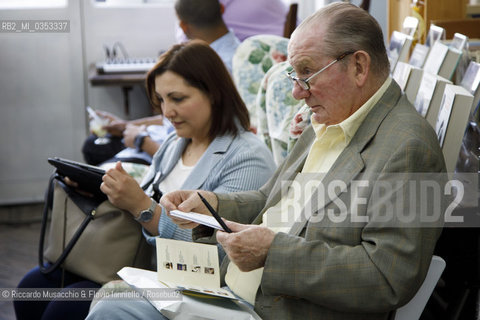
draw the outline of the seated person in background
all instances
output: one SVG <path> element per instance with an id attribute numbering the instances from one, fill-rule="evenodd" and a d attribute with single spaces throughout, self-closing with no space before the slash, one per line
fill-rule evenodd
<path id="1" fill-rule="evenodd" d="M 110 142 L 105 145 L 97 145 L 95 141 L 97 137 L 93 134 L 87 138 L 82 149 L 85 161 L 93 165 L 99 165 L 105 169 L 110 168 L 112 163 L 118 160 L 128 164 L 127 172 L 134 174 L 141 177 L 145 168 L 130 163 L 147 165 L 151 164 L 151 158 L 166 137 L 173 129 L 170 123 L 161 116 L 153 116 L 129 121 L 123 120 L 109 113 L 102 111 L 96 111 L 99 116 L 110 120 L 110 124 L 104 127 L 110 135 Z M 230 73 L 232 69 L 232 59 L 235 51 L 240 42 L 232 32 L 228 30 L 222 18 L 221 7 L 218 0 L 176 0 L 175 5 L 175 10 L 180 21 L 180 25 L 189 39 L 198 39 L 206 41 L 221 58 Z"/>
<path id="2" fill-rule="evenodd" d="M 222 244 L 228 256 L 222 262 L 222 278 L 233 292 L 251 304 L 262 319 L 390 319 L 396 309 L 408 302 L 415 294 L 425 278 L 443 222 L 443 214 L 433 206 L 422 206 L 429 197 L 417 194 L 416 183 L 423 182 L 421 173 L 429 173 L 441 183 L 446 179 L 444 159 L 434 130 L 409 102 L 396 82 L 389 77 L 389 65 L 381 29 L 377 21 L 364 10 L 344 2 L 337 2 L 324 7 L 308 18 L 294 31 L 288 47 L 288 56 L 294 72 L 288 75 L 294 82 L 293 97 L 304 100 L 312 111 L 312 124 L 302 134 L 293 149 L 271 179 L 261 189 L 228 194 L 202 191 L 206 199 L 225 221 L 232 233 L 222 232 L 181 219 L 173 219 L 182 228 L 194 228 L 192 234 L 195 240 Z M 130 302 L 114 309 L 95 306 L 87 319 L 164 319 L 150 303 L 141 308 L 131 308 Z M 209 214 L 194 190 L 183 190 L 164 195 L 160 202 L 167 212 L 174 209 Z M 430 200 L 443 201 L 441 193 Z"/>
<path id="3" fill-rule="evenodd" d="M 232 70 L 232 59 L 236 49 L 240 42 L 233 32 L 228 29 L 222 17 L 222 7 L 217 0 L 176 0 L 175 5 L 175 9 L 179 21 L 179 25 L 189 40 L 198 39 L 206 41 L 216 52 L 223 61 L 230 73 Z"/>
<path id="4" fill-rule="evenodd" d="M 97 165 L 119 161 L 150 165 L 153 156 L 165 139 L 173 130 L 173 126 L 160 115 L 142 118 L 134 120 L 124 120 L 108 112 L 97 110 L 96 113 L 102 118 L 108 120 L 108 124 L 102 127 L 107 131 L 110 142 L 106 144 L 96 144 L 97 136 L 92 133 L 83 144 L 82 151 L 85 160 L 88 164 Z"/>
<path id="5" fill-rule="evenodd" d="M 289 9 L 283 0 L 220 0 L 223 14 L 223 18 L 228 28 L 232 30 L 241 42 L 251 36 L 261 34 L 269 34 L 283 36 L 285 22 Z M 179 27 L 176 36 L 178 42 L 182 42 L 187 40 L 185 35 Z"/>
<path id="6" fill-rule="evenodd" d="M 249 125 L 248 112 L 235 87 L 227 70 L 218 55 L 203 41 L 195 40 L 188 43 L 174 46 L 160 57 L 159 61 L 148 74 L 146 82 L 148 96 L 153 105 L 174 125 L 175 132 L 170 135 L 155 154 L 151 166 L 142 184 L 146 191 L 122 168 L 122 163 L 118 162 L 114 168 L 107 171 L 103 178 L 101 189 L 108 197 L 112 204 L 129 212 L 143 227 L 148 240 L 153 243 L 156 236 L 173 239 L 191 241 L 191 231 L 180 229 L 172 222 L 158 202 L 162 193 L 180 189 L 201 189 L 220 192 L 229 192 L 256 189 L 263 185 L 271 176 L 274 170 L 274 162 L 268 149 L 258 138 L 248 131 Z M 61 302 L 57 301 L 16 301 L 14 305 L 17 319 L 84 319 L 88 312 L 90 302 L 86 301 Z M 19 284 L 19 288 L 59 288 L 63 281 L 64 287 L 97 288 L 101 285 L 67 272 L 63 276 L 61 270 L 48 276 L 43 275 L 37 267 L 29 272 Z"/>

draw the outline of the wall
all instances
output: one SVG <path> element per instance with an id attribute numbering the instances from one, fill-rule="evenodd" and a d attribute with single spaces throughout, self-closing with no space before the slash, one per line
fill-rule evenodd
<path id="1" fill-rule="evenodd" d="M 388 32 L 387 19 L 387 1 L 370 0 L 370 4 L 369 13 L 377 20 L 379 24 L 382 29 L 385 41 L 389 38 Z M 352 0 L 348 1 L 358 6 L 362 3 L 362 0 Z M 322 0 L 326 3 L 338 2 L 340 0 Z M 318 0 L 309 0 L 318 3 Z M 302 0 L 305 1 L 310 1 L 308 0 Z"/>
<path id="2" fill-rule="evenodd" d="M 96 5 L 87 0 L 84 10 L 85 14 L 85 51 L 87 67 L 97 61 L 102 61 L 105 57 L 104 45 L 111 48 L 116 41 L 121 42 L 131 57 L 156 57 L 160 51 L 168 49 L 175 41 L 174 32 L 176 17 L 172 5 L 151 4 L 116 7 L 106 7 L 102 5 Z M 108 111 L 123 117 L 127 117 L 123 111 L 123 99 L 120 87 L 94 87 L 87 85 L 88 102 L 92 107 Z M 143 86 L 136 86 L 130 93 L 130 118 L 136 118 L 150 114 L 151 112 Z"/>
<path id="3" fill-rule="evenodd" d="M 42 201 L 48 178 L 54 169 L 47 163 L 47 157 L 56 156 L 82 161 L 81 146 L 87 134 L 85 106 L 90 105 L 123 116 L 123 103 L 120 87 L 91 87 L 88 82 L 88 68 L 91 64 L 104 58 L 102 44 L 112 45 L 114 41 L 122 41 L 131 56 L 155 56 L 159 50 L 168 48 L 174 41 L 173 33 L 175 21 L 172 7 L 159 4 L 142 5 L 126 8 L 107 8 L 95 6 L 90 0 L 78 1 L 69 0 L 66 8 L 0 10 L 0 20 L 51 20 L 55 19 L 70 20 L 70 33 L 0 33 L 0 136 L 1 142 L 0 165 L 0 205 Z M 150 109 L 143 91 L 139 86 L 130 93 L 132 116 L 148 115 Z"/>
<path id="4" fill-rule="evenodd" d="M 1 141 L 0 166 L 0 203 L 28 202 L 42 199 L 42 195 L 52 169 L 46 162 L 48 156 L 56 155 L 79 159 L 79 149 L 76 149 L 85 134 L 82 107 L 84 103 L 83 97 L 84 87 L 82 75 L 82 55 L 80 18 L 78 2 L 65 8 L 51 9 L 0 10 L 0 19 L 70 19 L 70 33 L 0 33 L 1 48 L 0 53 L 0 133 Z"/>

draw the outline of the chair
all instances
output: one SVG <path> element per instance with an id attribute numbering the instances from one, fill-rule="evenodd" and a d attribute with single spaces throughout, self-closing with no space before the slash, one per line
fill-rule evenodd
<path id="1" fill-rule="evenodd" d="M 287 60 L 287 48 L 289 39 L 274 35 L 255 35 L 244 40 L 238 47 L 233 57 L 232 66 L 232 76 L 240 95 L 244 101 L 249 111 L 253 132 L 258 127 L 256 107 L 256 99 L 260 86 L 262 80 L 266 72 L 274 65 Z"/>
<path id="2" fill-rule="evenodd" d="M 262 80 L 260 89 L 257 96 L 256 116 L 258 121 L 257 133 L 271 150 L 276 164 L 280 164 L 287 155 L 290 136 L 290 124 L 298 109 L 304 104 L 303 100 L 299 101 L 293 98 L 292 93 L 293 84 L 290 79 L 286 76 L 286 72 L 292 70 L 292 68 L 287 61 L 276 64 L 265 75 Z"/>
<path id="3" fill-rule="evenodd" d="M 297 25 L 297 16 L 298 4 L 293 2 L 290 6 L 289 12 L 287 14 L 286 23 L 285 21 L 283 37 L 284 36 L 286 38 L 290 38 L 291 35 L 295 29 Z"/>
<path id="4" fill-rule="evenodd" d="M 440 277 L 444 270 L 446 265 L 445 261 L 441 257 L 433 255 L 431 263 L 428 272 L 425 279 L 423 283 L 413 298 L 405 305 L 397 310 L 395 316 L 394 320 L 412 320 L 419 319 Z"/>

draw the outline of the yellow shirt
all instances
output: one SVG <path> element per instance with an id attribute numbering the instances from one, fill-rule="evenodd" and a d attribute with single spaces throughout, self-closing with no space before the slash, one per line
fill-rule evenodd
<path id="1" fill-rule="evenodd" d="M 288 233 L 295 222 L 305 204 L 310 198 L 315 188 L 307 188 L 306 184 L 313 179 L 312 174 L 316 174 L 320 179 L 328 172 L 335 161 L 351 140 L 371 109 L 376 104 L 387 89 L 391 82 L 390 76 L 375 94 L 348 118 L 338 124 L 327 126 L 317 123 L 312 116 L 311 121 L 316 137 L 312 145 L 301 173 L 297 174 L 292 185 L 288 190 L 287 196 L 283 198 L 275 205 L 266 210 L 263 216 L 261 225 L 269 228 L 275 232 L 281 232 Z M 226 283 L 233 292 L 253 305 L 262 278 L 263 267 L 246 273 L 241 271 L 230 261 L 225 278 Z M 295 186 L 299 186 L 303 192 L 299 193 Z"/>

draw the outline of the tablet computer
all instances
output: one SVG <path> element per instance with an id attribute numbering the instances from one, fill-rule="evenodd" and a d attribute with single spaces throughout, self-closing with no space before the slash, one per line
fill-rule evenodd
<path id="1" fill-rule="evenodd" d="M 59 175 L 63 177 L 68 177 L 79 184 L 79 189 L 92 193 L 96 196 L 100 196 L 106 199 L 106 195 L 100 191 L 100 186 L 102 182 L 102 177 L 105 173 L 105 170 L 94 166 L 78 162 L 57 157 L 48 158 L 48 162 L 56 168 Z"/>

